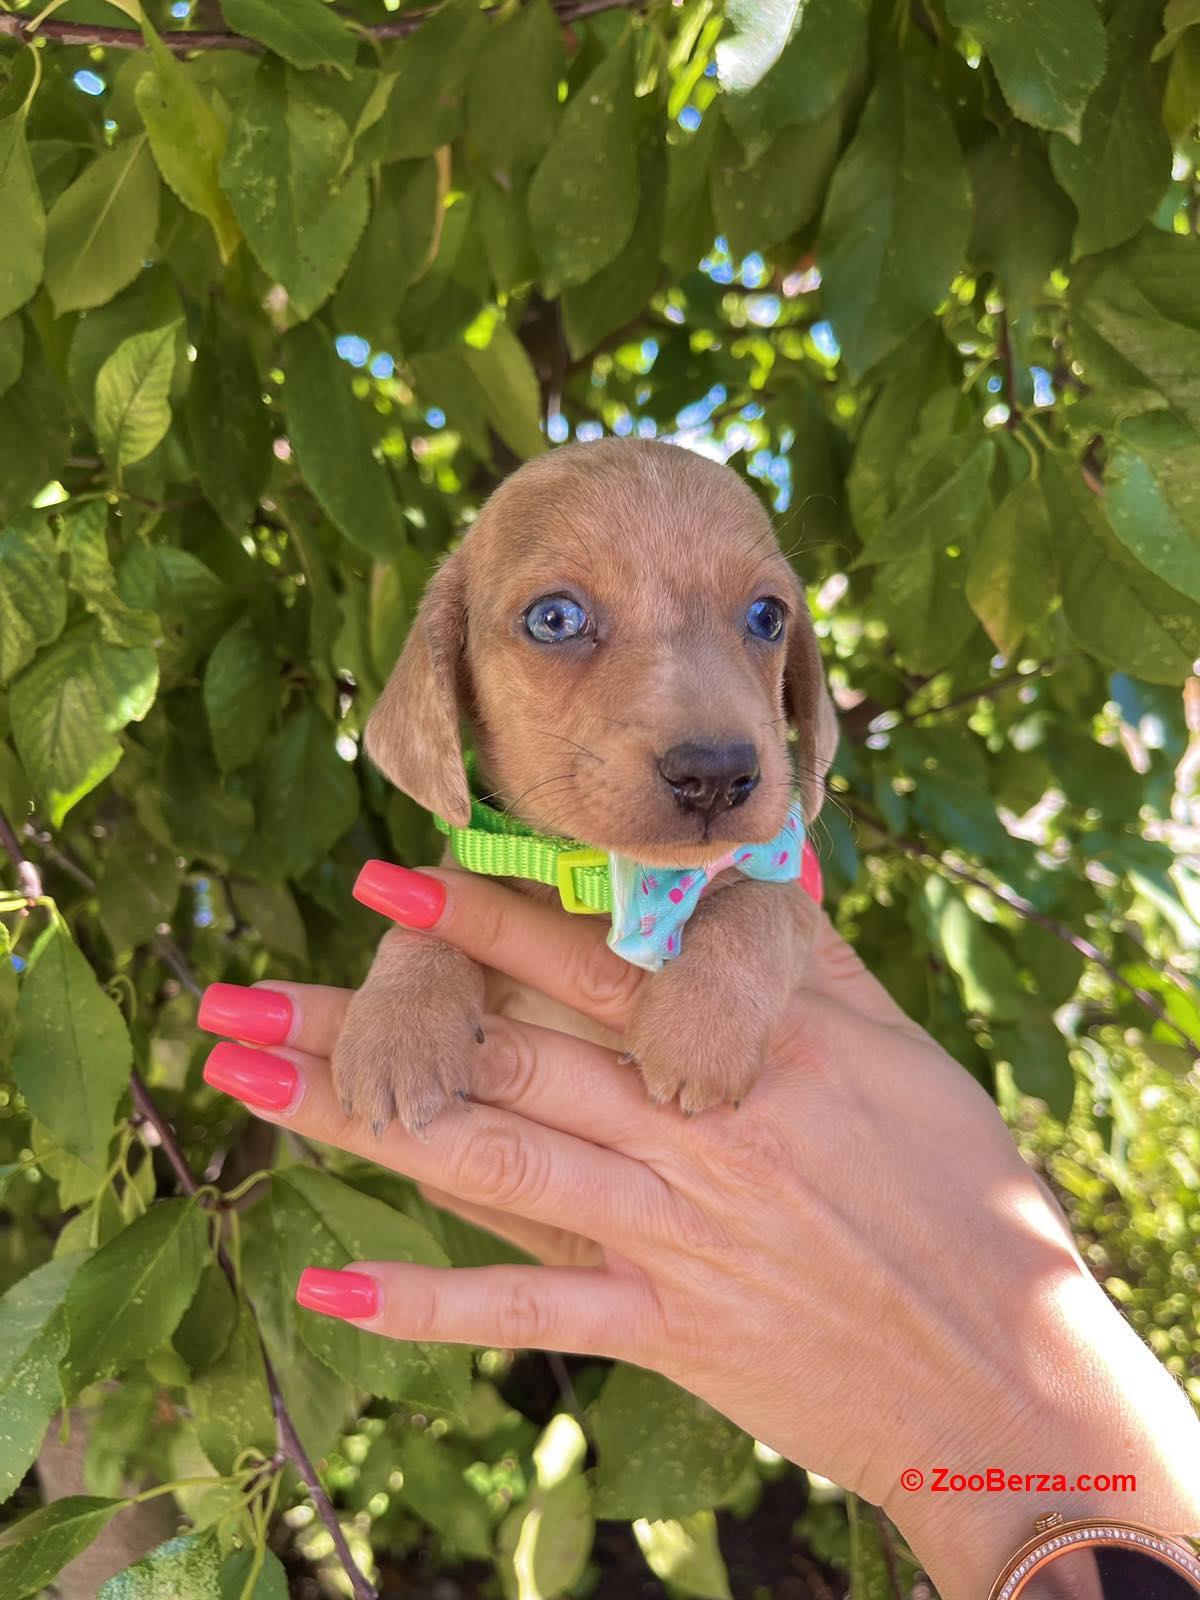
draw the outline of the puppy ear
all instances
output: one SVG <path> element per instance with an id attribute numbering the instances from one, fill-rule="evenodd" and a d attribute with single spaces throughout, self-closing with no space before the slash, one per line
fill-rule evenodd
<path id="1" fill-rule="evenodd" d="M 421 805 L 461 827 L 470 824 L 470 799 L 459 728 L 461 712 L 460 681 L 464 659 L 467 621 L 464 576 L 457 554 L 440 566 L 429 584 L 398 661 L 368 719 L 364 737 L 368 754 L 387 778 Z"/>
<path id="2" fill-rule="evenodd" d="M 811 823 L 820 812 L 825 797 L 824 780 L 837 752 L 840 734 L 836 713 L 827 685 L 819 646 L 801 591 L 800 603 L 805 609 L 796 619 L 789 644 L 784 676 L 784 700 L 789 722 L 799 735 L 797 765 L 803 795 L 806 821 Z"/>

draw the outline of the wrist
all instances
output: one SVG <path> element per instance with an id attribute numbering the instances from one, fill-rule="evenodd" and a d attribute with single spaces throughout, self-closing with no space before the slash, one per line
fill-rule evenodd
<path id="1" fill-rule="evenodd" d="M 1039 1284 L 1035 1315 L 1023 1318 L 1019 1334 L 1009 1329 L 1011 1348 L 982 1352 L 978 1367 L 946 1379 L 946 1400 L 956 1413 L 952 1424 L 928 1433 L 920 1489 L 906 1489 L 899 1478 L 882 1503 L 946 1600 L 984 1600 L 1004 1563 L 1032 1533 L 1034 1518 L 1056 1510 L 1069 1519 L 1122 1519 L 1176 1535 L 1200 1530 L 1200 1490 L 1194 1465 L 1200 1457 L 1200 1422 L 1184 1394 L 1086 1273 L 1077 1265 Z"/>

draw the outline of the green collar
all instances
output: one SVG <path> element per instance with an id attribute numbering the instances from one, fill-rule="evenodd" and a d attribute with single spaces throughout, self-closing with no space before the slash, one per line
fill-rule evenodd
<path id="1" fill-rule="evenodd" d="M 435 826 L 448 837 L 454 858 L 466 869 L 475 873 L 528 879 L 557 888 L 564 910 L 575 913 L 611 914 L 612 907 L 608 855 L 570 839 L 540 834 L 514 817 L 490 806 L 472 795 L 470 825 L 461 828 L 434 814 Z"/>

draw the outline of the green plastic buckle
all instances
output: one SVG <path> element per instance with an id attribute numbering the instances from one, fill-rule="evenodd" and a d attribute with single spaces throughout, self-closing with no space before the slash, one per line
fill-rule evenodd
<path id="1" fill-rule="evenodd" d="M 596 908 L 586 904 L 577 897 L 572 874 L 575 869 L 608 865 L 608 857 L 604 852 L 588 848 L 560 851 L 556 861 L 557 888 L 563 908 L 568 912 L 582 914 L 606 914 Z"/>

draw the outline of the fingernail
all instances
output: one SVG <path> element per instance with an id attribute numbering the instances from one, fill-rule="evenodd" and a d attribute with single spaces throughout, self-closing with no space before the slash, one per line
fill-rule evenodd
<path id="1" fill-rule="evenodd" d="M 363 904 L 411 928 L 425 930 L 432 928 L 440 919 L 446 898 L 446 888 L 442 882 L 419 872 L 395 864 L 374 860 L 365 864 L 359 874 L 353 890 L 354 897 Z"/>
<path id="2" fill-rule="evenodd" d="M 301 1306 L 326 1315 L 345 1320 L 365 1320 L 374 1317 L 380 1309 L 380 1288 L 375 1279 L 361 1273 L 309 1267 L 303 1270 L 297 1286 L 295 1298 Z"/>
<path id="3" fill-rule="evenodd" d="M 210 1053 L 203 1072 L 204 1081 L 215 1088 L 234 1097 L 254 1109 L 282 1111 L 294 1101 L 299 1082 L 299 1073 L 291 1062 L 263 1051 L 228 1042 L 221 1042 Z"/>
<path id="4" fill-rule="evenodd" d="M 218 982 L 209 985 L 201 1000 L 197 1019 L 200 1029 L 266 1045 L 277 1045 L 286 1042 L 292 1028 L 293 1006 L 287 996 L 279 992 Z"/>

